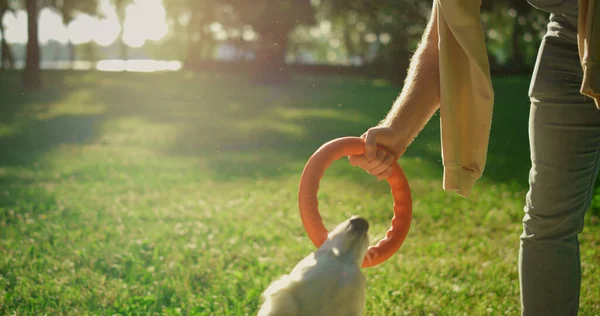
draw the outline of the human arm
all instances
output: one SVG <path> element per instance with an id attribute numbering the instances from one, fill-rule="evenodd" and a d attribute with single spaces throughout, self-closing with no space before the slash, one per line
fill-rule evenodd
<path id="1" fill-rule="evenodd" d="M 381 125 L 368 131 L 364 136 L 368 141 L 367 149 L 372 155 L 374 142 L 389 149 L 399 157 L 437 109 L 440 109 L 441 158 L 444 169 L 443 180 L 443 190 L 452 191 L 464 197 L 468 197 L 475 183 L 482 175 L 485 166 L 490 133 L 494 99 L 494 94 L 484 33 L 481 22 L 480 0 L 435 0 L 430 24 L 440 23 L 430 31 L 429 38 L 434 38 L 434 29 L 438 31 L 437 49 L 433 51 L 438 55 L 427 55 L 431 51 L 424 46 L 422 56 L 416 60 L 423 60 L 428 67 L 417 67 L 421 64 L 411 61 L 411 71 L 407 84 L 394 108 Z M 376 154 L 376 158 L 372 160 L 353 157 L 351 163 L 359 166 L 382 179 L 387 178 L 391 172 L 391 168 L 385 166 L 393 163 L 393 159 L 379 159 L 380 155 Z M 431 84 L 432 80 L 426 81 L 428 73 L 435 73 L 436 84 Z M 430 89 L 420 83 L 427 82 L 431 83 Z M 437 56 L 436 60 L 426 58 L 425 56 Z M 432 98 L 438 102 L 426 102 Z M 420 45 L 427 45 L 423 39 Z M 422 75 L 419 80 L 415 74 Z M 416 97 L 410 97 L 414 93 Z"/>
<path id="2" fill-rule="evenodd" d="M 391 175 L 391 167 L 394 161 L 404 153 L 407 147 L 423 128 L 440 106 L 440 86 L 438 36 L 437 7 L 434 2 L 429 21 L 425 29 L 421 40 L 411 60 L 403 89 L 385 118 L 376 126 L 368 130 L 363 136 L 366 142 L 366 154 L 359 156 L 350 156 L 349 160 L 352 165 L 361 167 L 382 181 Z M 378 149 L 376 144 L 383 146 L 388 152 Z"/>

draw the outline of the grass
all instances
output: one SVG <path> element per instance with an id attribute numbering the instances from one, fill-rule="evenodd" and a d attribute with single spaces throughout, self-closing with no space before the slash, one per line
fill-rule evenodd
<path id="1" fill-rule="evenodd" d="M 86 314 L 251 315 L 256 313 L 261 293 L 269 283 L 314 249 L 303 229 L 297 210 L 297 182 L 309 155 L 324 142 L 341 136 L 358 135 L 382 118 L 400 89 L 383 81 L 354 78 L 296 78 L 289 87 L 270 88 L 253 86 L 241 77 L 196 74 L 184 72 L 148 74 L 44 71 L 44 90 L 26 95 L 18 90 L 20 74 L 6 71 L 0 75 L 0 308 L 1 314 Z M 468 200 L 442 191 L 439 140 L 439 119 L 436 115 L 400 161 L 411 185 L 414 202 L 414 217 L 409 236 L 399 252 L 385 263 L 365 270 L 368 281 L 367 315 L 519 315 L 517 253 L 528 168 L 527 125 L 528 113 L 527 78 L 495 77 L 496 103 L 487 169 Z M 371 221 L 373 240 L 381 239 L 391 219 L 391 200 L 387 186 L 340 159 L 327 170 L 320 192 L 320 209 L 328 228 L 352 214 L 361 214 Z M 600 227 L 596 203 L 586 218 L 586 228 L 581 236 L 583 276 L 581 315 L 600 314 Z"/>

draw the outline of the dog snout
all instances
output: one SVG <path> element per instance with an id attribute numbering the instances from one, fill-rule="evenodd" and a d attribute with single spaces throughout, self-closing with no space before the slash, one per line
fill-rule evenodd
<path id="1" fill-rule="evenodd" d="M 369 226 L 368 222 L 364 219 L 359 217 L 355 217 L 350 220 L 350 224 L 352 228 L 353 229 L 361 232 L 365 232 L 368 231 L 369 227 Z"/>

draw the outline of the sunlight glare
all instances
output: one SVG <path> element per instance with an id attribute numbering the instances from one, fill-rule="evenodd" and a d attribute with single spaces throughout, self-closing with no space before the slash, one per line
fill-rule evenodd
<path id="1" fill-rule="evenodd" d="M 97 44 L 101 46 L 110 46 L 114 41 L 118 39 L 119 34 L 121 30 L 121 27 L 114 7 L 109 0 L 101 0 L 99 3 L 99 11 L 103 16 L 103 18 L 99 19 L 96 26 L 94 39 Z"/>
<path id="2" fill-rule="evenodd" d="M 27 15 L 24 11 L 20 10 L 13 14 L 9 13 L 5 14 L 3 21 L 5 26 L 5 32 L 6 40 L 11 43 L 15 43 L 24 44 L 27 42 Z"/>
<path id="3" fill-rule="evenodd" d="M 93 38 L 92 36 L 97 25 L 97 19 L 93 18 L 88 15 L 78 15 L 68 26 L 68 32 L 72 43 L 76 45 L 82 44 L 90 42 Z"/>
<path id="4" fill-rule="evenodd" d="M 108 46 L 112 44 L 118 38 L 121 28 L 116 17 L 112 17 L 108 19 L 102 19 L 96 22 L 97 26 L 94 33 L 95 33 L 94 39 L 97 44 L 101 46 Z"/>
<path id="5" fill-rule="evenodd" d="M 77 14 L 67 27 L 63 25 L 61 15 L 47 8 L 40 10 L 39 20 L 39 40 L 43 45 L 52 39 L 64 44 L 70 39 L 74 44 L 80 44 L 87 43 L 93 40 L 101 46 L 109 46 L 118 38 L 121 28 L 119 24 L 115 9 L 110 0 L 100 0 L 99 5 L 99 11 L 105 16 L 101 19 L 85 14 Z M 158 41 L 168 33 L 168 26 L 166 20 L 166 12 L 161 0 L 137 0 L 126 8 L 125 31 L 123 36 L 126 44 L 133 47 L 140 47 L 148 40 Z M 4 16 L 6 40 L 11 43 L 25 44 L 27 40 L 27 13 L 23 10 L 18 10 L 14 15 L 9 13 Z"/>
<path id="6" fill-rule="evenodd" d="M 120 27 L 115 17 L 99 20 L 91 16 L 82 14 L 77 16 L 68 26 L 69 36 L 74 44 L 80 44 L 87 43 L 93 40 L 93 41 L 102 46 L 108 46 L 116 40 L 120 31 Z"/>
<path id="7" fill-rule="evenodd" d="M 139 47 L 143 45 L 147 39 L 155 41 L 162 39 L 168 32 L 168 27 L 166 23 L 166 12 L 161 0 L 138 0 L 133 4 L 129 5 L 126 9 L 125 31 L 123 37 L 125 42 L 132 47 Z"/>
<path id="8" fill-rule="evenodd" d="M 214 23 L 211 23 L 209 27 L 212 32 L 217 32 L 221 30 L 222 29 L 222 25 L 221 24 L 217 22 L 212 22 Z"/>
<path id="9" fill-rule="evenodd" d="M 181 62 L 177 61 L 162 61 L 147 59 L 139 59 L 135 60 L 105 60 L 99 61 L 96 65 L 96 69 L 101 71 L 118 72 L 122 71 L 141 72 L 170 71 L 176 71 L 182 68 Z"/>
<path id="10" fill-rule="evenodd" d="M 245 27 L 244 28 L 242 35 L 243 40 L 247 41 L 251 41 L 255 39 L 257 36 L 253 29 Z"/>
<path id="11" fill-rule="evenodd" d="M 61 16 L 57 14 L 48 8 L 43 8 L 45 9 L 40 10 L 39 16 L 40 24 L 43 23 L 44 27 L 39 28 L 39 40 L 41 44 L 45 44 L 52 40 L 58 41 L 62 44 L 66 44 L 69 39 L 69 33 L 67 29 L 63 23 Z"/>

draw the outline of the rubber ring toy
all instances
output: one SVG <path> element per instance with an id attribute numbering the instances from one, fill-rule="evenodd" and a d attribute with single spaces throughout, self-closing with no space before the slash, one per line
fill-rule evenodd
<path id="1" fill-rule="evenodd" d="M 342 137 L 330 141 L 322 145 L 309 159 L 301 175 L 298 194 L 300 215 L 307 234 L 317 248 L 321 246 L 327 238 L 328 232 L 324 225 L 318 209 L 318 200 L 317 196 L 320 182 L 326 169 L 330 166 L 332 162 L 346 156 L 363 154 L 365 150 L 365 143 L 363 138 L 357 137 Z M 375 266 L 389 259 L 402 245 L 408 233 L 412 218 L 412 197 L 407 178 L 397 162 L 392 165 L 393 172 L 387 180 L 391 188 L 391 192 L 394 200 L 393 211 L 393 216 L 391 220 L 391 226 L 384 237 L 375 246 L 370 246 L 362 264 L 362 268 Z"/>

